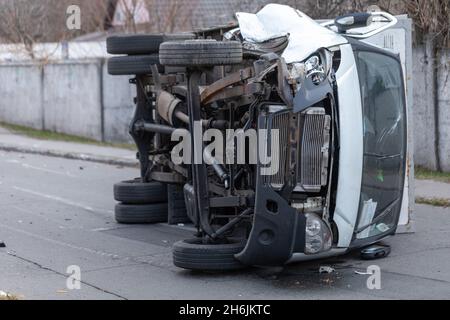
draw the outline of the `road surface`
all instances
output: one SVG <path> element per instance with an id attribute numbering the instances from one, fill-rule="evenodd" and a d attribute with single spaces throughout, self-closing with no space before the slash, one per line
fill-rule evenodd
<path id="1" fill-rule="evenodd" d="M 360 261 L 356 253 L 335 259 L 271 269 L 252 268 L 234 273 L 221 274 L 188 272 L 177 268 L 171 262 L 171 246 L 175 241 L 190 237 L 192 230 L 188 227 L 159 224 L 151 226 L 126 226 L 116 224 L 113 217 L 114 202 L 112 198 L 112 187 L 115 182 L 136 177 L 139 170 L 72 160 L 0 151 L 0 239 L 6 243 L 7 248 L 0 248 L 0 290 L 14 294 L 23 299 L 316 299 L 395 299 L 450 298 L 450 210 L 418 205 L 416 215 L 416 234 L 398 236 L 387 241 L 394 249 L 389 259 L 373 262 Z M 376 263 L 381 269 L 381 290 L 368 290 L 367 285 L 368 276 L 354 272 L 367 272 L 367 267 Z M 81 270 L 81 290 L 68 290 L 67 283 L 69 266 L 79 266 Z M 318 274 L 319 266 L 332 266 L 337 272 L 330 274 Z"/>

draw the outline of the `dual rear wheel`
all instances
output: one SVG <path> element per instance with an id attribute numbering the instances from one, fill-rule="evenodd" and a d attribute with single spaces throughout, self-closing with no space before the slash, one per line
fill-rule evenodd
<path id="1" fill-rule="evenodd" d="M 186 209 L 184 203 L 184 197 L 178 188 L 174 186 L 169 186 L 169 191 L 167 186 L 158 182 L 142 183 L 140 179 L 137 179 L 118 183 L 114 187 L 114 199 L 120 203 L 116 205 L 115 212 L 115 218 L 118 223 L 125 224 L 151 224 L 167 222 L 170 215 L 177 222 L 182 221 L 186 221 Z M 226 243 L 216 244 L 212 244 L 204 243 L 201 238 L 196 238 L 176 242 L 173 247 L 173 259 L 175 266 L 188 270 L 205 271 L 230 271 L 242 269 L 243 265 L 239 261 L 235 259 L 235 255 L 239 253 L 245 248 L 245 244 L 242 240 L 230 239 Z M 169 208 L 172 210 L 172 214 L 168 214 Z"/>
<path id="2" fill-rule="evenodd" d="M 160 183 L 155 182 L 149 183 L 142 183 L 139 179 L 119 183 L 114 186 L 114 199 L 120 203 L 116 205 L 115 212 L 115 217 L 117 222 L 125 224 L 146 224 L 167 222 L 168 218 L 168 207 L 167 203 L 168 195 L 166 186 Z"/>
<path id="3" fill-rule="evenodd" d="M 243 51 L 241 43 L 236 41 L 194 40 L 194 34 L 186 34 L 160 35 L 136 35 L 114 36 L 107 39 L 107 50 L 109 54 L 120 55 L 108 59 L 108 72 L 112 75 L 140 75 L 151 74 L 151 66 L 156 65 L 159 71 L 163 73 L 166 67 L 210 67 L 240 64 L 243 59 Z"/>

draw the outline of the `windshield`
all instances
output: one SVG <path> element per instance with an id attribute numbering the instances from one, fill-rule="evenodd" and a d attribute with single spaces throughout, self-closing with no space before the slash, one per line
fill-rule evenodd
<path id="1" fill-rule="evenodd" d="M 406 115 L 404 91 L 401 66 L 399 62 L 392 57 L 378 53 L 362 51 L 356 53 L 363 104 L 364 146 L 364 156 L 362 189 L 357 237 L 359 239 L 374 237 L 387 232 L 396 227 L 400 211 L 405 178 L 406 158 Z"/>

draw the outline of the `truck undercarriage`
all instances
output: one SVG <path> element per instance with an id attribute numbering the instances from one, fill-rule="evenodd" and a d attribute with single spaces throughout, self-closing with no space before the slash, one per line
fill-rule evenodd
<path id="1" fill-rule="evenodd" d="M 197 236 L 203 244 L 225 244 L 239 240 L 241 247 L 237 259 L 246 264 L 280 265 L 288 261 L 293 251 L 314 253 L 331 247 L 331 243 L 315 243 L 305 249 L 305 229 L 308 216 L 316 216 L 326 223 L 330 233 L 325 239 L 331 242 L 333 195 L 330 187 L 335 181 L 336 150 L 337 104 L 334 95 L 333 69 L 324 65 L 334 58 L 334 64 L 339 63 L 337 54 L 324 49 L 314 54 L 304 63 L 289 65 L 278 54 L 289 39 L 281 38 L 269 41 L 258 46 L 246 44 L 237 34 L 228 31 L 229 40 L 223 42 L 220 35 L 228 30 L 216 29 L 201 33 L 204 39 L 162 43 L 160 52 L 161 65 L 153 65 L 150 74 L 137 76 L 132 82 L 137 86 L 137 109 L 129 130 L 138 147 L 142 182 L 152 181 L 183 186 L 188 216 L 198 230 Z M 175 155 L 182 160 L 173 161 Z"/>
<path id="2" fill-rule="evenodd" d="M 291 261 L 294 255 L 317 257 L 336 252 L 340 254 L 354 246 L 374 243 L 395 232 L 401 206 L 404 183 L 404 169 L 406 165 L 404 89 L 398 57 L 341 36 L 320 26 L 299 12 L 284 6 L 271 5 L 262 10 L 261 16 L 270 15 L 272 7 L 291 15 L 285 26 L 296 33 L 299 25 L 322 38 L 317 40 L 304 34 L 272 36 L 260 41 L 246 40 L 266 36 L 253 32 L 252 17 L 238 16 L 244 26 L 219 27 L 188 34 L 119 36 L 108 39 L 108 53 L 129 55 L 111 58 L 107 64 L 112 75 L 135 74 L 131 81 L 137 87 L 136 109 L 130 128 L 130 133 L 137 145 L 141 171 L 140 179 L 115 187 L 116 200 L 121 202 L 116 209 L 116 220 L 121 223 L 160 222 L 169 203 L 169 219 L 173 210 L 188 218 L 197 231 L 194 238 L 176 243 L 173 249 L 174 264 L 182 268 L 197 270 L 233 270 L 248 265 L 279 266 Z M 352 17 L 356 27 L 368 25 L 372 18 L 380 16 L 389 22 L 384 28 L 395 23 L 395 18 L 382 12 L 339 18 L 334 22 L 340 32 L 345 33 L 350 27 L 345 24 Z M 345 109 L 340 109 L 339 96 L 345 103 Z M 369 52 L 369 59 L 357 51 Z M 350 148 L 355 143 L 355 155 Z M 385 174 L 391 180 L 385 184 Z M 364 69 L 372 73 L 361 74 Z"/>

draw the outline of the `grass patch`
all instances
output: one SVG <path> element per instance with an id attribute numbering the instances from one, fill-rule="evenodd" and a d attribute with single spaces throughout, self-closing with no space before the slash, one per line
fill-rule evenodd
<path id="1" fill-rule="evenodd" d="M 416 167 L 415 170 L 415 177 L 420 180 L 431 180 L 443 182 L 448 183 L 450 183 L 450 173 L 440 172 L 430 170 L 420 167 Z"/>
<path id="2" fill-rule="evenodd" d="M 15 301 L 20 299 L 17 296 L 10 294 L 2 292 L 0 292 L 0 301 Z"/>
<path id="3" fill-rule="evenodd" d="M 429 198 L 419 197 L 417 198 L 416 199 L 416 203 L 419 204 L 428 205 L 436 207 L 450 208 L 450 201 L 449 199 L 435 198 Z"/>
<path id="4" fill-rule="evenodd" d="M 0 126 L 14 133 L 41 140 L 48 140 L 77 143 L 94 145 L 101 146 L 121 148 L 131 150 L 136 150 L 136 146 L 132 144 L 122 143 L 107 143 L 99 142 L 95 140 L 71 135 L 58 133 L 45 130 L 38 130 L 22 126 L 3 123 L 0 123 Z"/>

